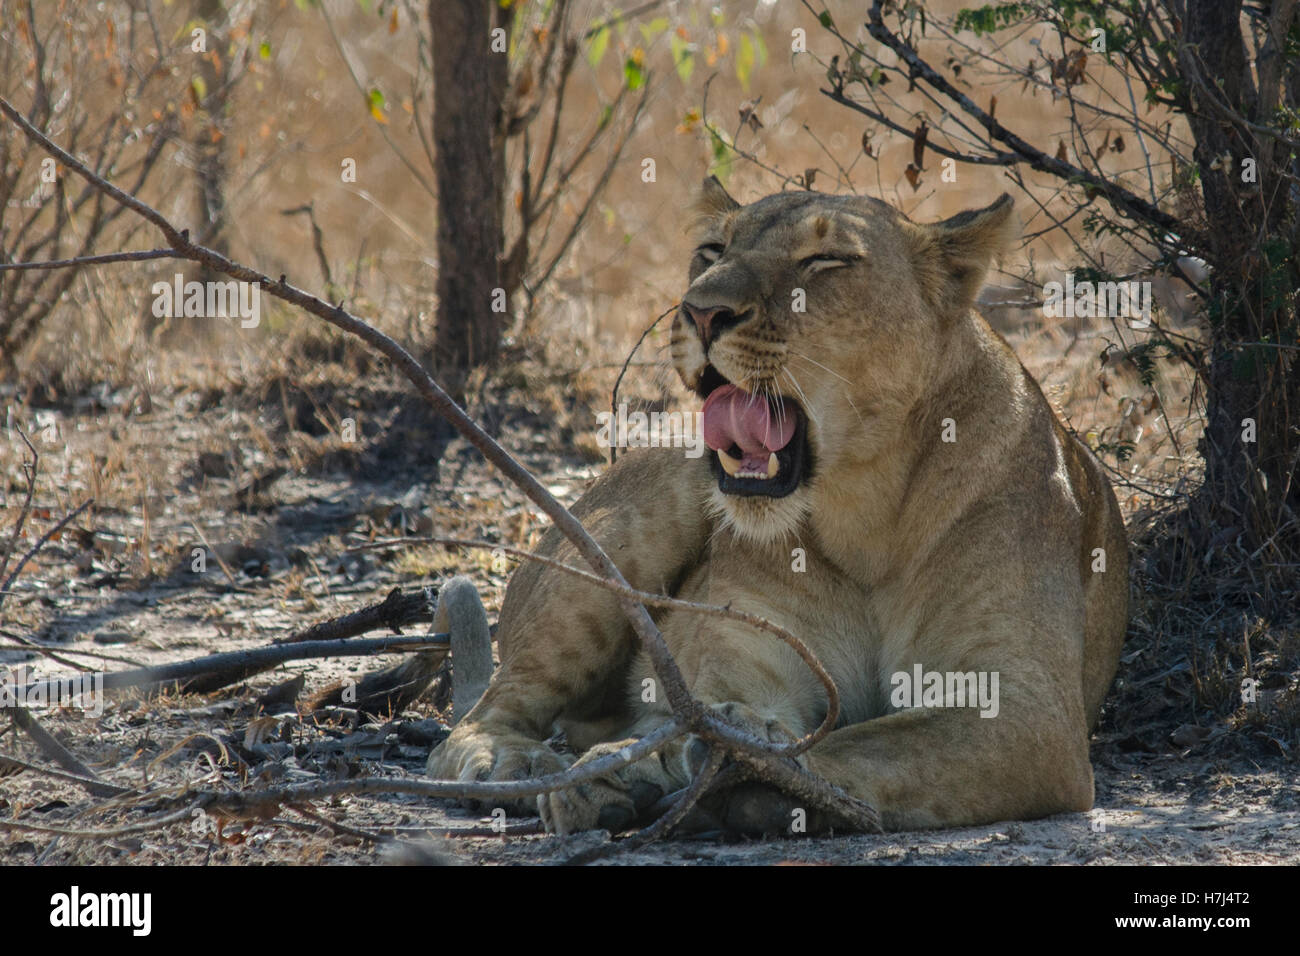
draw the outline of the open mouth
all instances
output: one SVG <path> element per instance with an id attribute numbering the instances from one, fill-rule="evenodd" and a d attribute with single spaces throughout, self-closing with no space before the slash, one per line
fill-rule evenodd
<path id="1" fill-rule="evenodd" d="M 699 380 L 698 392 L 705 398 L 702 417 L 705 444 L 715 452 L 712 466 L 721 492 L 732 495 L 780 498 L 791 494 L 809 474 L 810 455 L 807 443 L 806 417 L 796 400 L 783 396 L 777 401 L 745 391 L 728 381 L 710 364 Z"/>

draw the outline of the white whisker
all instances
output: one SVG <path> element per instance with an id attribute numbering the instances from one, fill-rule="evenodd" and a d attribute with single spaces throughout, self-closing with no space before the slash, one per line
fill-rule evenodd
<path id="1" fill-rule="evenodd" d="M 764 388 L 765 396 L 768 400 L 769 408 L 774 405 L 776 406 L 777 423 L 778 431 L 783 430 L 784 424 L 785 411 L 782 397 L 776 389 L 774 381 L 768 380 L 764 380 Z"/>
<path id="2" fill-rule="evenodd" d="M 804 412 L 817 427 L 821 431 L 820 423 L 813 411 L 810 403 L 802 388 L 795 378 L 793 374 L 787 366 L 782 369 L 782 373 L 786 375 L 790 380 L 800 399 Z"/>
<path id="3" fill-rule="evenodd" d="M 859 420 L 859 422 L 865 429 L 865 422 L 855 404 L 852 400 L 847 391 L 845 389 L 843 396 L 855 413 Z"/>
<path id="4" fill-rule="evenodd" d="M 852 385 L 855 383 L 848 379 L 809 357 L 790 348 L 791 354 L 802 359 L 840 379 L 847 384 Z"/>

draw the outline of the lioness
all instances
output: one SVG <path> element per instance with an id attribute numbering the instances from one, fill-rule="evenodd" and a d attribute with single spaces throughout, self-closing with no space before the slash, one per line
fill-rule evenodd
<path id="1" fill-rule="evenodd" d="M 746 610 L 780 623 L 802 638 L 832 674 L 843 701 L 838 727 L 799 759 L 807 768 L 879 809 L 886 829 L 936 828 L 1089 809 L 1094 795 L 1087 740 L 1114 674 L 1126 627 L 1128 593 L 1126 535 L 1113 493 L 1099 463 L 1062 425 L 1009 346 L 970 308 L 991 260 L 1014 234 L 1011 198 L 925 226 L 870 198 L 787 191 L 742 207 L 711 177 L 697 202 L 689 286 L 672 326 L 671 354 L 681 380 L 703 400 L 702 427 L 712 454 L 693 460 L 674 448 L 645 449 L 622 456 L 573 508 L 634 587 Z M 506 780 L 561 770 L 570 762 L 543 742 L 559 726 L 585 762 L 661 726 L 669 707 L 612 594 L 534 563 L 521 566 L 508 587 L 499 621 L 501 665 L 485 694 L 428 761 L 428 775 L 439 779 Z M 826 714 L 826 692 L 788 646 L 743 624 L 675 610 L 657 618 L 692 693 L 766 740 L 788 741 L 812 731 Z M 650 802 L 689 783 L 703 748 L 687 737 L 613 775 L 536 800 L 548 831 L 628 826 Z M 752 785 L 715 810 L 726 825 L 747 829 L 787 829 L 791 804 Z M 569 564 L 583 564 L 570 544 L 552 529 L 540 550 Z"/>

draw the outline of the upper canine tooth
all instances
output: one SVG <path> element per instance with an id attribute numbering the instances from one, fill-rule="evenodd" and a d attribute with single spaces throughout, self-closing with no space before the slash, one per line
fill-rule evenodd
<path id="1" fill-rule="evenodd" d="M 733 457 L 723 450 L 717 450 L 716 453 L 723 468 L 726 473 L 731 476 L 736 476 L 742 463 L 742 461 Z"/>
<path id="2" fill-rule="evenodd" d="M 779 471 L 779 464 L 777 456 L 775 452 L 769 454 L 767 465 L 767 479 L 775 478 Z"/>

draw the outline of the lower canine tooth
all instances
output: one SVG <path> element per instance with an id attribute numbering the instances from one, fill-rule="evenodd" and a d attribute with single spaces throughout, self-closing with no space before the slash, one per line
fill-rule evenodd
<path id="1" fill-rule="evenodd" d="M 767 465 L 767 473 L 766 477 L 769 479 L 775 478 L 779 471 L 779 463 L 776 453 L 770 453 Z"/>
<path id="2" fill-rule="evenodd" d="M 739 470 L 742 463 L 739 459 L 734 458 L 722 450 L 717 450 L 717 455 L 724 471 L 729 475 L 735 477 Z"/>

